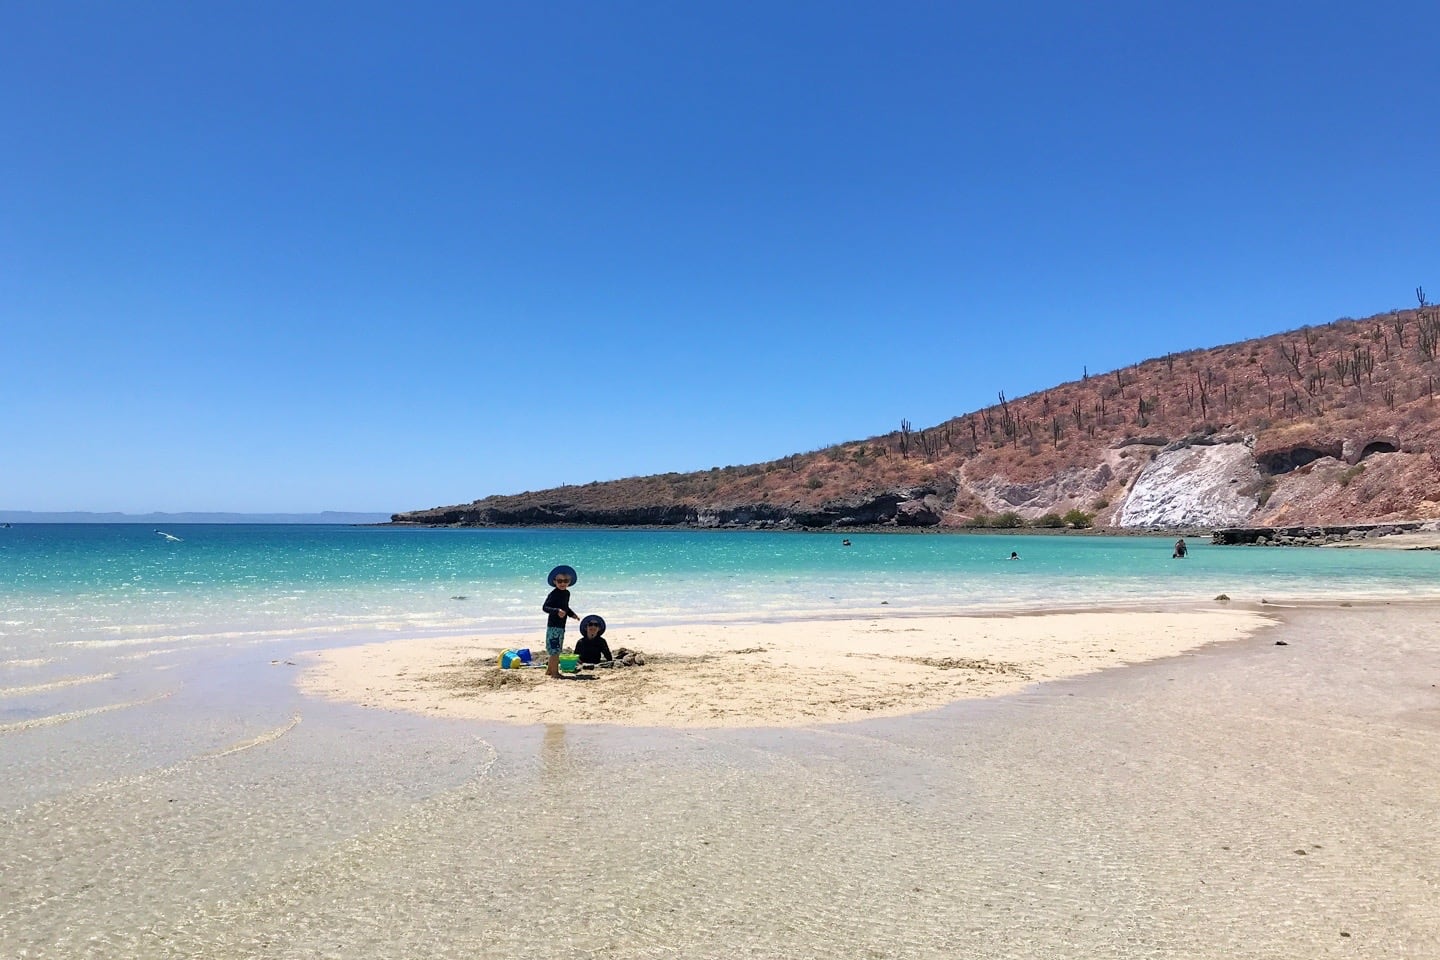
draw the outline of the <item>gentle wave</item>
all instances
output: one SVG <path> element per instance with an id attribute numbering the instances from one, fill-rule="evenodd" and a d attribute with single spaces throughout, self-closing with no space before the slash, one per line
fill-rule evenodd
<path id="1" fill-rule="evenodd" d="M 116 673 L 105 673 L 74 677 L 66 677 L 46 682 L 16 687 L 0 688 L 0 699 L 31 695 L 63 688 L 115 679 Z"/>
<path id="2" fill-rule="evenodd" d="M 171 696 L 173 692 L 168 692 L 139 700 L 104 705 L 97 707 L 38 717 L 8 724 L 0 724 L 0 735 L 4 735 L 22 732 L 37 728 L 72 722 L 94 716 L 120 710 L 149 705 Z"/>

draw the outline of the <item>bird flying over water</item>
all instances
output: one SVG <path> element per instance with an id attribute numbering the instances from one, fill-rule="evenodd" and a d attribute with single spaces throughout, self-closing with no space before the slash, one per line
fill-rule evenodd
<path id="1" fill-rule="evenodd" d="M 169 541 L 174 542 L 183 542 L 181 538 L 172 535 L 157 529 L 154 532 Z"/>

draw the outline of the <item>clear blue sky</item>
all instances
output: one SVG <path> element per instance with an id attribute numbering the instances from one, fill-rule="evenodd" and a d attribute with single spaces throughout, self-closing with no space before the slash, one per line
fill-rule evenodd
<path id="1" fill-rule="evenodd" d="M 920 427 L 1013 396 L 1158 355 L 1411 304 L 1417 283 L 1440 291 L 1440 3 L 974 3 L 76 3 L 50 0 L 0 6 L 0 508 L 42 510 L 404 510 L 568 483 L 758 461 L 893 430 L 904 417 Z"/>

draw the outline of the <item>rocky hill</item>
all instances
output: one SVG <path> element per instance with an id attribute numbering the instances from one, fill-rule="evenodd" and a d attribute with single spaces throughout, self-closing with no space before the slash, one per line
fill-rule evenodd
<path id="1" fill-rule="evenodd" d="M 903 421 L 895 432 L 758 464 L 649 476 L 486 498 L 467 504 L 396 514 L 395 522 L 456 525 L 567 524 L 797 527 L 1061 525 L 1066 521 L 1120 529 L 1363 523 L 1440 517 L 1440 360 L 1440 312 L 1420 295 L 1420 306 L 1357 320 L 1349 318 L 1236 344 L 1169 355 L 1012 399 L 999 392 L 996 404 L 920 430 Z"/>

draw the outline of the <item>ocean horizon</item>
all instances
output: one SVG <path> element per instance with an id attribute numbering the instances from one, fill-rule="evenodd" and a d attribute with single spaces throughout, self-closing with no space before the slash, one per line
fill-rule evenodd
<path id="1" fill-rule="evenodd" d="M 0 510 L 0 523 L 87 524 L 217 523 L 234 524 L 366 524 L 389 522 L 393 514 L 375 511 L 267 512 L 196 511 L 131 513 L 116 511 L 50 511 Z"/>

